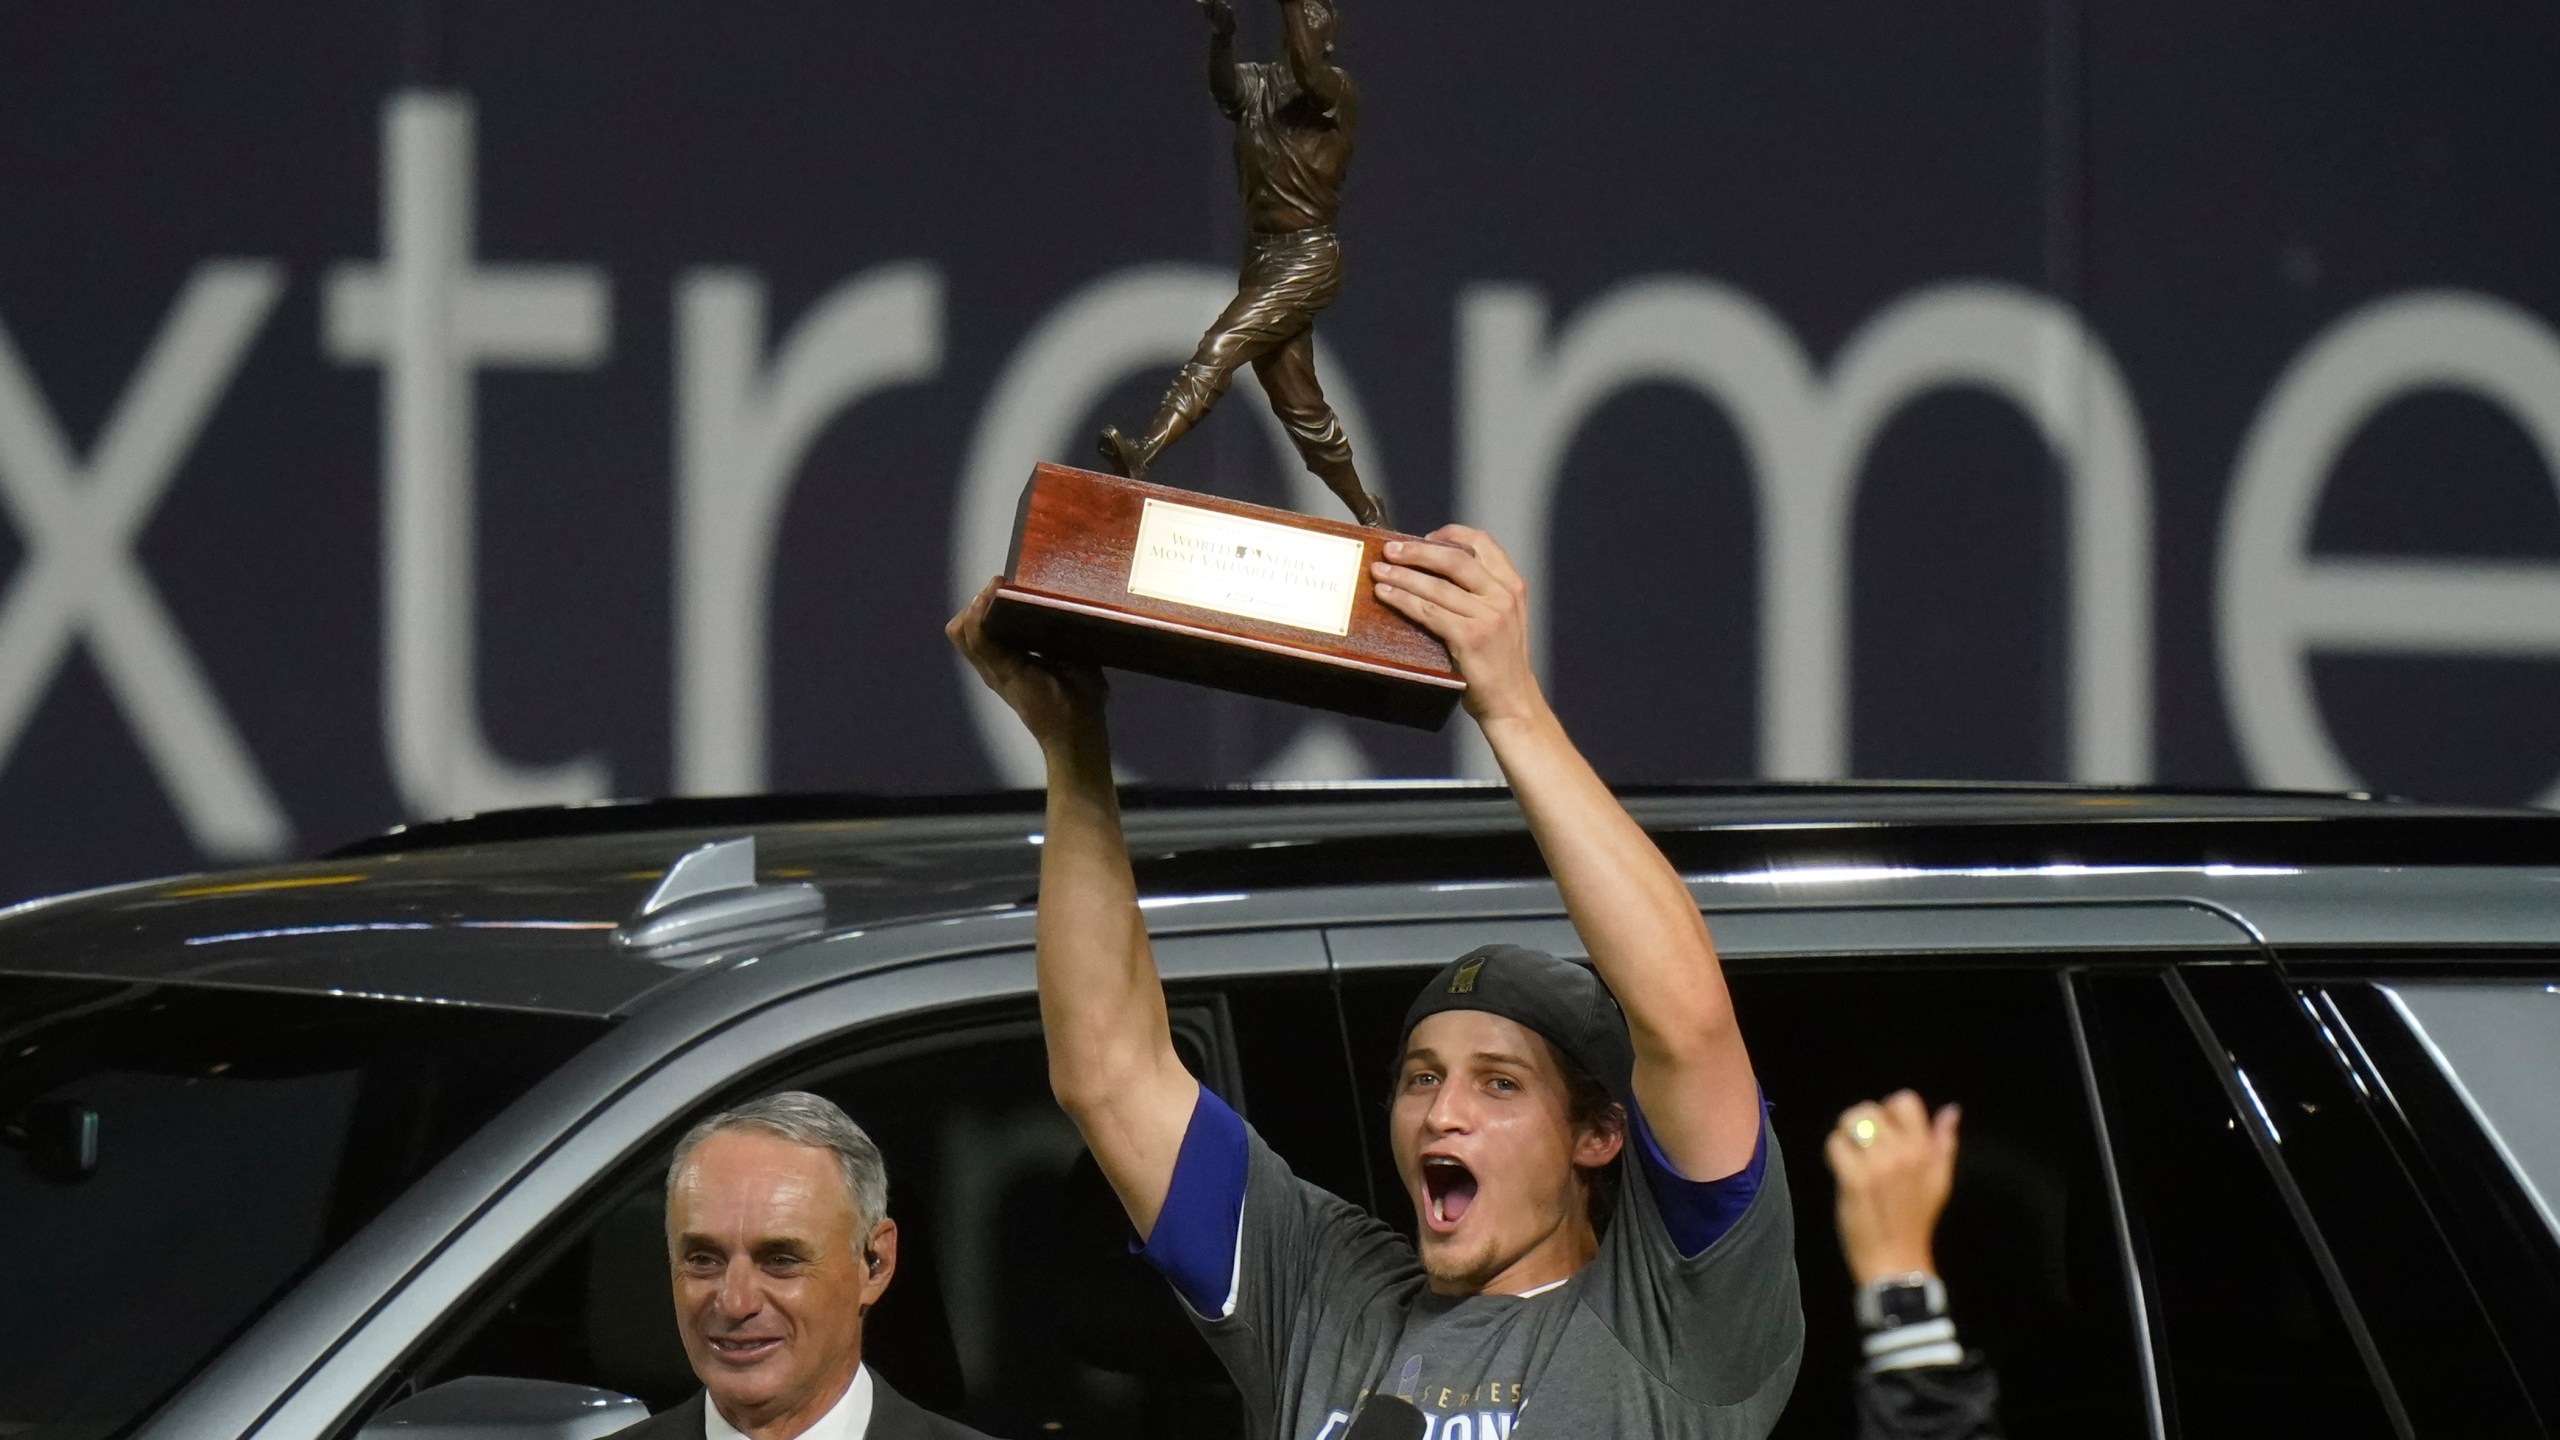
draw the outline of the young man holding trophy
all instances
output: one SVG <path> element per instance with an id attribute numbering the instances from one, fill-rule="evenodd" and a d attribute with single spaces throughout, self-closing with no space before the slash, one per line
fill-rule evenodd
<path id="1" fill-rule="evenodd" d="M 1304 1182 L 1178 1060 L 1120 826 L 1099 673 L 1007 649 L 984 631 L 992 586 L 949 625 L 952 640 L 1041 743 L 1049 785 L 1038 924 L 1038 981 L 1053 1085 L 1146 1245 L 1237 1382 L 1258 1436 L 1339 1440 L 1375 1396 L 1418 1407 L 1434 1440 L 1502 1440 L 1510 1435 L 1760 1437 L 1774 1425 L 1793 1383 L 1802 1337 L 1786 1179 L 1706 924 L 1678 875 L 1577 751 L 1546 701 L 1529 664 L 1526 586 L 1490 536 L 1452 525 L 1423 540 L 1389 540 L 1367 578 L 1377 599 L 1444 642 L 1466 684 L 1463 702 L 1508 777 L 1593 968 L 1498 944 L 1452 959 L 1408 1010 L 1389 1123 L 1397 1171 L 1419 1222 L 1414 1243 L 1349 1202 Z"/>

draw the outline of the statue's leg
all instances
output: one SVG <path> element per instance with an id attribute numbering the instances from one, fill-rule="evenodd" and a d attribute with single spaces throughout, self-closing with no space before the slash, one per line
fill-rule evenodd
<path id="1" fill-rule="evenodd" d="M 1349 507 L 1359 524 L 1384 529 L 1386 519 L 1382 503 L 1363 486 L 1354 462 L 1351 444 L 1334 410 L 1325 399 L 1315 371 L 1312 326 L 1255 360 L 1255 367 L 1274 408 L 1309 470 L 1319 477 Z"/>
<path id="2" fill-rule="evenodd" d="M 1156 458 L 1207 414 L 1232 383 L 1236 371 L 1272 342 L 1265 298 L 1249 288 L 1237 297 L 1203 338 L 1194 355 L 1169 386 L 1155 418 L 1142 436 L 1133 439 L 1114 427 L 1104 429 L 1099 448 L 1103 458 L 1121 474 L 1142 480 Z"/>

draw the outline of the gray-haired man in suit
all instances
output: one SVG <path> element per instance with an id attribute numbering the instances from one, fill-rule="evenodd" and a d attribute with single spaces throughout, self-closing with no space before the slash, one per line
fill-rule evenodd
<path id="1" fill-rule="evenodd" d="M 891 1283 L 897 1263 L 897 1225 L 887 1217 L 887 1177 L 878 1147 L 839 1107 L 819 1096 L 787 1091 L 701 1121 L 679 1142 L 667 1182 L 666 1227 L 677 1318 L 689 1360 L 706 1391 L 683 1405 L 621 1431 L 617 1440 L 976 1440 L 986 1437 L 910 1403 L 862 1364 L 865 1316 Z"/>

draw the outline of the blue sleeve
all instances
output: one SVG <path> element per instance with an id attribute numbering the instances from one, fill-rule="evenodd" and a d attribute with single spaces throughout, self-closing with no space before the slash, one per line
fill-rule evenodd
<path id="1" fill-rule="evenodd" d="M 1630 1103 L 1629 1116 L 1639 1167 L 1674 1245 L 1684 1258 L 1696 1258 L 1724 1236 L 1746 1211 L 1761 1188 L 1766 1169 L 1767 1135 L 1765 1119 L 1748 1164 L 1738 1173 L 1718 1180 L 1694 1181 L 1680 1175 L 1661 1148 L 1639 1108 Z"/>
<path id="2" fill-rule="evenodd" d="M 1165 1202 L 1139 1253 L 1165 1277 L 1194 1312 L 1208 1318 L 1224 1317 L 1233 1307 L 1248 1158 L 1247 1129 L 1240 1115 L 1202 1085 L 1180 1147 Z"/>

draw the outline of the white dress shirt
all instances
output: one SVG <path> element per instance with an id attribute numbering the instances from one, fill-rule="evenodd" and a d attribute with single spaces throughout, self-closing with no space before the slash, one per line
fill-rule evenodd
<path id="1" fill-rule="evenodd" d="M 859 1365 L 846 1391 L 836 1404 L 799 1435 L 796 1440 L 865 1440 L 873 1407 L 873 1382 L 866 1365 Z M 744 1440 L 743 1435 L 724 1418 L 717 1405 L 705 1397 L 705 1440 Z"/>

